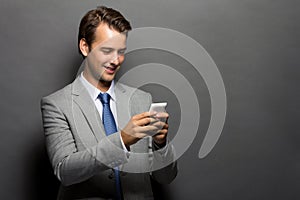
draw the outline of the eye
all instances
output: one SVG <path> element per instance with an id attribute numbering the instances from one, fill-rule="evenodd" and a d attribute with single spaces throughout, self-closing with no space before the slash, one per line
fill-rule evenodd
<path id="1" fill-rule="evenodd" d="M 103 48 L 102 47 L 101 52 L 103 52 L 103 54 L 109 54 L 113 52 L 113 49 L 107 48 Z"/>
<path id="2" fill-rule="evenodd" d="M 121 49 L 123 50 L 119 50 L 118 53 L 120 55 L 124 55 L 126 51 L 126 49 Z"/>
<path id="3" fill-rule="evenodd" d="M 103 50 L 101 51 L 105 54 L 109 54 L 113 51 L 107 50 Z"/>

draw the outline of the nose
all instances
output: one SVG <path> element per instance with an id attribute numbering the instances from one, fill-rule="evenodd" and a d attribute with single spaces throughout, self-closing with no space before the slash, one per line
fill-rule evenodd
<path id="1" fill-rule="evenodd" d="M 114 65 L 120 65 L 124 59 L 124 54 L 115 53 L 113 58 L 111 59 L 110 63 Z"/>
<path id="2" fill-rule="evenodd" d="M 111 61 L 111 63 L 115 65 L 119 65 L 120 63 L 120 55 L 116 55 Z"/>

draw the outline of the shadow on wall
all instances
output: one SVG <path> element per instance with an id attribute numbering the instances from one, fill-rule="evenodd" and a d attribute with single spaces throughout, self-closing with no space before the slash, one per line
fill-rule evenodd
<path id="1" fill-rule="evenodd" d="M 27 188 L 31 191 L 27 191 L 31 197 L 30 199 L 37 200 L 52 200 L 56 199 L 60 183 L 56 177 L 55 176 L 47 154 L 46 151 L 45 145 L 42 141 L 42 143 L 36 146 L 28 156 L 28 158 L 31 158 L 31 163 L 30 176 L 32 184 L 31 186 L 26 183 L 25 184 L 26 187 L 30 187 L 32 188 Z"/>
<path id="2" fill-rule="evenodd" d="M 25 193 L 27 193 L 28 200 L 52 200 L 56 199 L 60 183 L 55 176 L 47 154 L 44 141 L 40 143 L 31 149 L 27 156 L 28 159 L 26 163 L 29 168 L 28 171 L 25 183 L 24 184 L 26 189 Z M 159 184 L 152 179 L 152 184 L 154 195 L 155 200 L 166 200 L 170 199 L 168 187 L 166 184 L 166 186 Z"/>
<path id="3" fill-rule="evenodd" d="M 31 172 L 29 176 L 31 177 L 32 185 L 28 185 L 28 182 L 24 183 L 26 187 L 32 187 L 29 188 L 32 192 L 27 191 L 31 197 L 28 199 L 35 200 L 51 200 L 56 199 L 60 183 L 55 176 L 47 154 L 46 151 L 45 144 L 37 146 L 29 156 L 28 154 L 28 158 L 34 158 L 32 162 Z M 152 180 L 152 184 L 154 196 L 155 200 L 166 200 L 170 199 L 168 187 L 160 184 Z"/>
<path id="4" fill-rule="evenodd" d="M 154 199 L 157 200 L 170 200 L 171 198 L 169 194 L 168 185 L 162 185 L 158 183 L 154 180 L 151 180 L 152 184 L 152 187 L 154 195 Z"/>

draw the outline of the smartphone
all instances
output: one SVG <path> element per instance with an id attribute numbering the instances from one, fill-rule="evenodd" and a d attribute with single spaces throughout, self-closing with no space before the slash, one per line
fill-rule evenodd
<path id="1" fill-rule="evenodd" d="M 162 102 L 160 103 L 152 103 L 150 107 L 149 112 L 153 111 L 158 112 L 166 112 L 166 109 L 165 109 L 167 105 L 167 102 Z"/>
<path id="2" fill-rule="evenodd" d="M 167 102 L 162 102 L 160 103 L 152 103 L 150 107 L 149 112 L 153 112 L 154 111 L 158 113 L 161 112 L 166 112 L 166 109 L 165 109 L 167 105 Z M 153 133 L 149 132 L 150 133 L 146 133 L 150 136 L 152 136 L 156 134 L 157 133 Z"/>

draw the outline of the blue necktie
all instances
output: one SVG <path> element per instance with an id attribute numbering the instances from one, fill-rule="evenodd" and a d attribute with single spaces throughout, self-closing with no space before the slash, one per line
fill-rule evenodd
<path id="1" fill-rule="evenodd" d="M 103 109 L 102 118 L 103 123 L 106 134 L 106 135 L 110 135 L 117 132 L 117 129 L 115 121 L 113 115 L 111 111 L 109 101 L 110 103 L 110 95 L 107 93 L 100 93 L 98 96 L 103 105 Z M 115 180 L 117 193 L 117 199 L 120 200 L 122 199 L 122 193 L 120 179 L 120 174 L 117 166 L 114 169 L 115 176 Z"/>

